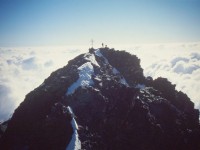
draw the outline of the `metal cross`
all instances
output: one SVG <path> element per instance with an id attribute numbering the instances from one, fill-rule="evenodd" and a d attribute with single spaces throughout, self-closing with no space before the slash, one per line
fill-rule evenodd
<path id="1" fill-rule="evenodd" d="M 94 41 L 95 40 L 91 39 L 91 45 L 93 49 L 93 45 Z"/>

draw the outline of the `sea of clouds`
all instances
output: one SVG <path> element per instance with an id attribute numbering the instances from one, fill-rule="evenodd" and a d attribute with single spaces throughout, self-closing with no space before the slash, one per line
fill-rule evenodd
<path id="1" fill-rule="evenodd" d="M 17 107 L 24 99 L 26 94 L 43 83 L 44 79 L 48 77 L 51 73 L 57 69 L 67 65 L 68 61 L 72 59 L 79 54 L 87 52 L 88 48 L 83 46 L 75 47 L 51 47 L 13 48 L 0 48 L 0 121 L 8 119 L 12 114 Z M 184 43 L 166 44 L 152 44 L 140 45 L 142 44 L 127 46 L 120 45 L 112 46 L 116 49 L 125 49 L 132 54 L 136 54 L 141 60 L 141 65 L 144 70 L 144 76 L 152 76 L 154 79 L 160 76 L 168 78 L 173 84 L 176 84 L 176 89 L 181 90 L 187 94 L 195 104 L 196 108 L 200 109 L 200 48 L 200 41 L 195 43 L 190 43 L 182 44 Z"/>

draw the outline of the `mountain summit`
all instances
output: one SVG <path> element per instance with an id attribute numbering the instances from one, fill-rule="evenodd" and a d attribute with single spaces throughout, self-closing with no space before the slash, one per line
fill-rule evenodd
<path id="1" fill-rule="evenodd" d="M 172 85 L 166 78 L 159 78 L 154 80 L 150 77 L 144 77 L 143 70 L 140 65 L 140 61 L 136 56 L 123 51 L 117 51 L 113 49 L 105 48 L 95 49 L 91 48 L 88 53 L 80 55 L 69 61 L 67 65 L 51 74 L 42 84 L 27 95 L 25 99 L 15 111 L 11 119 L 0 126 L 8 128 L 1 131 L 2 136 L 0 140 L 0 149 L 9 150 L 80 150 L 145 150 L 196 150 L 200 149 L 199 138 L 200 140 L 199 111 L 194 108 L 194 104 L 190 100 L 186 94 L 175 90 L 175 85 Z"/>

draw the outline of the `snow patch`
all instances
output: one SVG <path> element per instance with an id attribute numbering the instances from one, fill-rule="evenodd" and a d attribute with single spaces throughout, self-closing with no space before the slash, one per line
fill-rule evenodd
<path id="1" fill-rule="evenodd" d="M 119 74 L 119 71 L 115 68 L 113 67 L 113 71 L 112 69 L 113 73 L 114 74 L 116 74 L 114 75 Z"/>
<path id="2" fill-rule="evenodd" d="M 94 88 L 94 92 L 95 91 L 99 92 L 100 90 L 96 88 Z"/>
<path id="3" fill-rule="evenodd" d="M 101 81 L 101 78 L 97 76 L 96 75 L 94 79 L 98 81 Z"/>
<path id="4" fill-rule="evenodd" d="M 95 55 L 99 57 L 101 57 L 105 60 L 104 61 L 106 64 L 111 66 L 108 61 L 101 53 L 99 49 L 98 49 L 94 51 Z M 128 88 L 129 86 L 127 82 L 123 76 L 121 76 L 120 83 L 126 85 Z M 113 69 L 112 70 L 113 74 L 116 75 L 120 75 L 120 73 L 116 68 L 112 66 Z M 109 80 L 108 77 L 107 79 Z"/>
<path id="5" fill-rule="evenodd" d="M 68 77 L 64 76 L 59 77 L 62 79 L 66 79 Z"/>
<path id="6" fill-rule="evenodd" d="M 95 55 L 99 57 L 104 57 L 101 53 L 99 49 L 98 49 L 94 51 Z"/>
<path id="7" fill-rule="evenodd" d="M 78 133 L 77 129 L 78 131 L 78 126 L 75 119 L 74 118 L 74 114 L 71 108 L 71 107 L 68 106 L 67 108 L 69 112 L 72 116 L 71 124 L 73 129 L 73 134 L 71 140 L 66 149 L 67 150 L 80 150 L 81 148 L 81 143 L 79 139 Z"/>
<path id="8" fill-rule="evenodd" d="M 127 82 L 124 77 L 120 79 L 120 83 L 126 85 L 128 88 L 129 86 Z"/>
<path id="9" fill-rule="evenodd" d="M 70 95 L 74 93 L 76 89 L 80 87 L 80 86 L 83 87 L 87 87 L 94 84 L 93 80 L 92 79 L 92 75 L 94 74 L 94 70 L 92 65 L 91 62 L 88 62 L 84 64 L 78 68 L 79 72 L 79 79 L 75 82 L 68 88 L 67 93 L 66 95 Z"/>
<path id="10" fill-rule="evenodd" d="M 105 63 L 108 64 L 109 64 L 108 60 L 102 55 L 99 49 L 95 50 L 94 52 L 96 56 L 101 57 L 103 58 Z"/>
<path id="11" fill-rule="evenodd" d="M 67 109 L 70 115 L 73 116 L 74 116 L 74 114 L 70 106 L 68 106 Z"/>
<path id="12" fill-rule="evenodd" d="M 90 61 L 91 63 L 99 67 L 100 67 L 98 63 L 95 58 L 94 54 L 86 53 L 84 56 L 86 60 Z"/>
<path id="13" fill-rule="evenodd" d="M 122 76 L 120 80 L 120 83 L 125 85 L 128 86 L 129 86 L 127 82 L 123 76 Z M 113 67 L 112 71 L 114 75 L 117 75 L 121 73 L 117 70 L 117 69 Z"/>
<path id="14" fill-rule="evenodd" d="M 143 84 L 138 84 L 134 87 L 142 90 L 145 88 L 145 85 Z"/>

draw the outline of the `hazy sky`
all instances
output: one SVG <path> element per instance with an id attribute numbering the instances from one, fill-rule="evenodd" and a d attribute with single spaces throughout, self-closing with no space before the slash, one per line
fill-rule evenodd
<path id="1" fill-rule="evenodd" d="M 92 37 L 97 43 L 104 42 L 110 44 L 120 44 L 149 43 L 184 42 L 193 42 L 200 41 L 200 0 L 118 0 L 0 0 L 0 47 L 7 46 L 42 46 L 75 45 L 89 45 Z"/>

